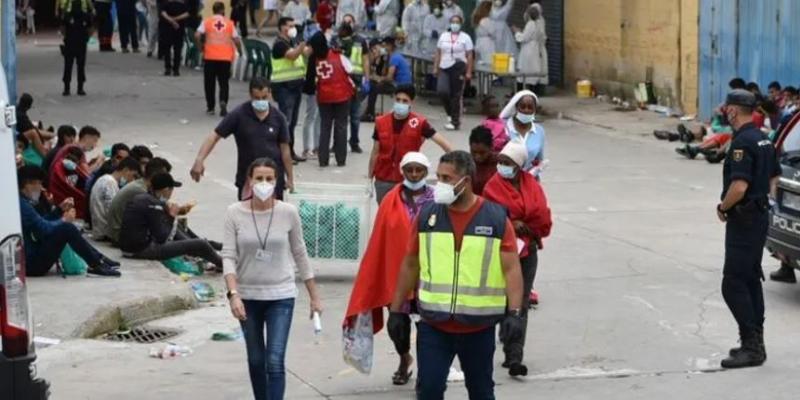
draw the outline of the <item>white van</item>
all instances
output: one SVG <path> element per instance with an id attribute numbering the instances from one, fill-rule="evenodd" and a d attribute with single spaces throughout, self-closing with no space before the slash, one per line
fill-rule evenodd
<path id="1" fill-rule="evenodd" d="M 24 244 L 22 239 L 18 189 L 16 176 L 14 131 L 15 117 L 14 108 L 10 106 L 4 70 L 0 67 L 0 109 L 3 115 L 0 124 L 0 399 L 9 400 L 47 399 L 49 395 L 49 383 L 36 377 L 33 363 L 36 358 L 33 342 L 32 319 L 27 290 L 24 265 Z"/>

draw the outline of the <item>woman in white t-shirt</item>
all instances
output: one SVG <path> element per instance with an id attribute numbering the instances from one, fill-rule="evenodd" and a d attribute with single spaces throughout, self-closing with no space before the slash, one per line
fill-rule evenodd
<path id="1" fill-rule="evenodd" d="M 465 82 L 471 79 L 474 65 L 473 42 L 469 35 L 461 31 L 463 20 L 462 16 L 455 15 L 450 18 L 450 23 L 448 31 L 440 34 L 434 59 L 434 74 L 437 78 L 437 91 L 442 99 L 449 121 L 444 127 L 448 130 L 460 130 L 460 119 L 462 108 L 462 100 Z"/>

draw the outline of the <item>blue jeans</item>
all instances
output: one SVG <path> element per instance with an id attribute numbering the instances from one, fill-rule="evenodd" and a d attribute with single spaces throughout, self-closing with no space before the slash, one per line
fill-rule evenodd
<path id="1" fill-rule="evenodd" d="M 295 153 L 294 149 L 295 137 L 295 128 L 297 124 L 300 105 L 301 105 L 302 95 L 301 88 L 302 90 L 303 80 L 295 81 L 275 83 L 272 86 L 273 95 L 279 106 L 281 112 L 285 115 L 288 126 L 290 141 L 290 147 L 293 156 Z"/>
<path id="2" fill-rule="evenodd" d="M 247 318 L 241 325 L 245 338 L 250 378 L 255 400 L 283 400 L 286 386 L 285 361 L 285 356 L 294 308 L 294 298 L 270 301 L 252 300 L 243 300 Z M 266 342 L 264 334 L 266 328 Z"/>
<path id="3" fill-rule="evenodd" d="M 454 334 L 441 331 L 422 321 L 418 324 L 417 343 L 417 364 L 418 372 L 417 395 L 418 400 L 443 400 L 449 371 L 455 356 L 459 358 L 465 377 L 465 382 L 469 395 L 469 400 L 494 400 L 493 359 L 495 348 L 495 330 L 494 326 L 478 332 L 466 334 Z"/>
<path id="4" fill-rule="evenodd" d="M 84 239 L 79 230 L 76 226 L 70 223 L 62 222 L 58 222 L 51 235 L 39 239 L 39 243 L 35 251 L 32 256 L 26 257 L 26 276 L 42 276 L 46 275 L 58 259 L 65 246 L 68 245 L 86 262 L 89 267 L 95 267 L 101 264 L 101 259 L 103 255 Z"/>

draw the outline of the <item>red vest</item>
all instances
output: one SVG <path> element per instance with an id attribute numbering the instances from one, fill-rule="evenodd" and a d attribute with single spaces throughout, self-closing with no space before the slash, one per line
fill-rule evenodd
<path id="1" fill-rule="evenodd" d="M 320 104 L 324 104 L 341 103 L 350 100 L 355 92 L 354 86 L 348 74 L 345 70 L 341 60 L 341 52 L 330 50 L 325 60 L 317 60 L 316 65 L 317 89 L 317 99 Z"/>
<path id="2" fill-rule="evenodd" d="M 407 152 L 419 152 L 424 140 L 422 133 L 422 128 L 426 121 L 424 117 L 411 112 L 407 119 L 400 134 L 395 134 L 393 126 L 394 115 L 390 112 L 378 117 L 375 123 L 378 139 L 379 153 L 374 168 L 374 173 L 376 180 L 391 182 L 402 182 L 404 178 L 400 169 L 400 163 Z"/>

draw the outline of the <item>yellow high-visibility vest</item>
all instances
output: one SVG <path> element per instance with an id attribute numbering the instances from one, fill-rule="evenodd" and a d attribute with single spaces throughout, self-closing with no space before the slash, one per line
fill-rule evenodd
<path id="1" fill-rule="evenodd" d="M 289 60 L 287 57 L 275 58 L 271 56 L 272 69 L 271 82 L 276 83 L 285 82 L 304 79 L 306 72 L 306 65 L 303 56 L 299 56 L 294 60 Z"/>
<path id="2" fill-rule="evenodd" d="M 460 249 L 456 250 L 453 229 L 446 206 L 435 204 L 428 205 L 421 211 L 418 221 L 420 274 L 419 279 L 418 304 L 421 317 L 433 322 L 452 320 L 468 325 L 491 325 L 502 319 L 506 311 L 506 285 L 500 258 L 500 245 L 505 232 L 507 215 L 504 208 L 484 199 L 481 207 L 465 229 Z"/>

